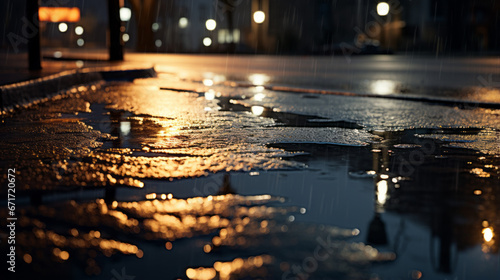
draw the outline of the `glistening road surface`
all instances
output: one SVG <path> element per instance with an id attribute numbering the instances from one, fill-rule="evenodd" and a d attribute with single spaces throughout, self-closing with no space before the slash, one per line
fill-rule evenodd
<path id="1" fill-rule="evenodd" d="M 370 83 L 378 81 L 376 61 L 394 59 L 399 67 L 412 58 L 384 57 L 358 58 L 371 63 L 345 81 L 341 70 L 327 69 L 331 58 L 285 58 L 186 56 L 153 56 L 133 55 L 132 60 L 158 62 L 159 78 L 115 82 L 79 89 L 62 98 L 3 116 L 1 128 L 1 169 L 16 168 L 19 226 L 17 230 L 19 276 L 49 278 L 55 273 L 77 279 L 98 278 L 111 279 L 125 274 L 139 278 L 232 279 L 236 278 L 295 279 L 367 279 L 374 277 L 385 279 L 472 279 L 497 279 L 500 273 L 498 244 L 500 192 L 499 110 L 477 106 L 462 106 L 460 87 L 446 97 L 454 102 L 445 106 L 439 103 L 267 90 L 264 86 L 272 83 L 308 89 L 317 80 L 318 88 L 339 83 L 363 84 L 352 77 L 365 77 Z M 483 88 L 464 96 L 495 102 L 498 93 L 495 89 Z M 486 74 L 488 66 L 481 65 L 481 71 L 461 74 L 474 80 L 477 74 Z M 324 72 L 311 72 L 311 61 L 323 66 Z M 290 69 L 279 65 L 295 65 L 297 74 L 279 74 Z M 397 79 L 388 75 L 380 88 L 385 88 Z M 398 76 L 397 66 L 388 72 Z"/>
<path id="2" fill-rule="evenodd" d="M 449 93 L 455 97 L 473 94 L 478 87 L 489 87 L 496 88 L 500 87 L 500 57 L 482 57 L 478 58 L 458 57 L 412 56 L 392 55 L 354 56 L 240 56 L 212 55 L 208 56 L 196 55 L 169 55 L 129 54 L 127 60 L 138 63 L 148 63 L 156 64 L 159 72 L 168 72 L 187 77 L 205 78 L 212 73 L 225 76 L 228 80 L 237 81 L 256 82 L 251 80 L 252 74 L 265 74 L 264 80 L 257 81 L 273 84 L 303 87 L 375 93 L 380 94 L 400 93 L 407 94 L 424 94 L 438 97 Z M 478 98 L 499 102 L 498 93 L 492 96 L 483 94 L 470 96 Z M 445 89 L 454 89 L 458 92 L 453 93 Z"/>

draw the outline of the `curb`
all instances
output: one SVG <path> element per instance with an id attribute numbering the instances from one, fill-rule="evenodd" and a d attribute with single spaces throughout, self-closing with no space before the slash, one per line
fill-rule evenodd
<path id="1" fill-rule="evenodd" d="M 0 86 L 0 114 L 4 113 L 18 106 L 28 105 L 38 100 L 59 95 L 69 89 L 84 85 L 92 84 L 105 81 L 119 80 L 124 81 L 130 81 L 137 78 L 157 77 L 154 68 L 130 69 L 119 67 L 105 67 L 103 68 L 93 68 L 77 69 L 63 72 L 36 79 L 8 85 Z"/>

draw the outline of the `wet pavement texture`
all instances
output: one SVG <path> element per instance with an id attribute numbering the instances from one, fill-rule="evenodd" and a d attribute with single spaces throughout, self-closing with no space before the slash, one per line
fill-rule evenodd
<path id="1" fill-rule="evenodd" d="M 0 130 L 2 185 L 6 184 L 8 168 L 16 168 L 16 192 L 18 277 L 53 278 L 54 274 L 67 279 L 158 279 L 434 279 L 498 279 L 500 275 L 499 241 L 497 233 L 500 229 L 500 110 L 486 108 L 454 105 L 352 96 L 327 95 L 269 90 L 263 86 L 273 78 L 263 74 L 248 77 L 252 85 L 231 82 L 227 78 L 211 74 L 201 79 L 160 72 L 158 78 L 115 81 L 73 89 L 60 97 L 3 115 Z M 2 228 L 2 248 L 8 233 Z M 1 216 L 7 216 L 7 209 L 1 209 Z M 2 197 L 7 197 L 6 188 L 2 188 Z"/>

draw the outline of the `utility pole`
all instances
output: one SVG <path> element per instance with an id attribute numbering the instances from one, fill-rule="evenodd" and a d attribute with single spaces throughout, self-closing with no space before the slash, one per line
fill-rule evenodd
<path id="1" fill-rule="evenodd" d="M 26 0 L 26 17 L 28 20 L 32 20 L 34 29 L 33 31 L 33 35 L 28 37 L 28 54 L 29 70 L 38 70 L 42 69 L 41 64 L 41 53 L 40 40 L 39 17 L 39 0 Z"/>
<path id="2" fill-rule="evenodd" d="M 357 4 L 356 19 L 356 23 L 359 28 L 363 29 L 362 24 L 362 0 L 357 0 Z"/>
<path id="3" fill-rule="evenodd" d="M 108 0 L 108 14 L 109 36 L 109 61 L 121 61 L 124 59 L 123 54 L 123 45 L 121 39 L 121 30 L 120 7 L 120 0 Z"/>

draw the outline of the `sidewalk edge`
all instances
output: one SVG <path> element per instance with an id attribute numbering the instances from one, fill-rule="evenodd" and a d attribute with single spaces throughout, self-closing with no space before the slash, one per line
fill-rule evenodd
<path id="1" fill-rule="evenodd" d="M 132 80 L 138 78 L 156 77 L 155 68 L 138 68 L 108 67 L 102 68 L 89 68 L 64 71 L 59 73 L 36 79 L 12 84 L 8 85 L 0 86 L 0 115 L 18 106 L 29 105 L 36 101 L 58 95 L 67 90 L 73 88 L 83 85 L 87 85 L 112 80 Z"/>

